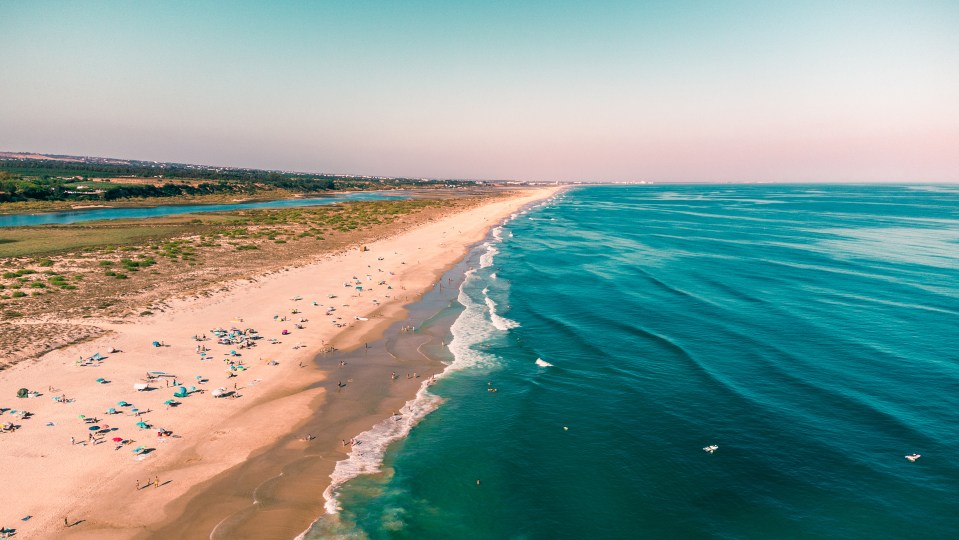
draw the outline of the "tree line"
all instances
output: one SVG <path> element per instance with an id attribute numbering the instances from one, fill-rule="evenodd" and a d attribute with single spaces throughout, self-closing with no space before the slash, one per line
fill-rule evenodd
<path id="1" fill-rule="evenodd" d="M 0 202 L 27 201 L 31 200 L 48 201 L 95 198 L 105 200 L 114 200 L 126 198 L 170 197 L 224 193 L 253 194 L 263 190 L 280 189 L 303 193 L 327 191 L 337 187 L 332 177 L 320 175 L 301 175 L 262 171 L 248 171 L 249 175 L 238 174 L 232 175 L 194 169 L 179 168 L 169 169 L 150 168 L 150 174 L 145 174 L 142 168 L 104 164 L 64 164 L 60 161 L 0 161 Z M 142 177 L 155 177 L 162 171 L 162 178 L 151 184 L 123 184 L 121 179 L 109 183 L 96 181 L 105 174 L 112 176 L 129 176 L 135 172 Z M 209 180 L 195 185 L 182 182 L 163 182 L 167 179 L 198 180 Z M 78 190 L 78 183 L 97 182 L 94 189 Z"/>

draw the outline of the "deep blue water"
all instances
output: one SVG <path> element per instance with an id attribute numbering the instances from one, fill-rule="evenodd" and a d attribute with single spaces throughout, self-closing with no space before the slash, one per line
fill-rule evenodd
<path id="1" fill-rule="evenodd" d="M 281 208 L 325 205 L 344 201 L 383 200 L 397 198 L 397 195 L 388 195 L 378 192 L 351 192 L 316 198 L 304 198 L 230 204 L 171 205 L 137 208 L 105 208 L 52 213 L 0 215 L 0 227 L 27 226 L 53 224 L 66 224 L 85 221 L 158 217 L 171 215 L 210 212 L 265 208 Z"/>
<path id="2" fill-rule="evenodd" d="M 463 312 L 452 328 L 454 368 L 430 390 L 446 400 L 388 452 L 382 474 L 357 478 L 339 490 L 340 519 L 352 536 L 375 538 L 750 538 L 959 538 L 959 188 L 940 186 L 721 186 L 580 187 L 505 224 L 474 257 L 483 256 L 462 289 Z M 914 452 L 923 456 L 912 463 L 903 457 Z M 719 445 L 712 455 L 702 448 Z"/>

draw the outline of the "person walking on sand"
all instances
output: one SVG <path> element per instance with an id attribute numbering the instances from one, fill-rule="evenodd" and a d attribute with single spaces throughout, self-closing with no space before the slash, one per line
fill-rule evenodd
<path id="1" fill-rule="evenodd" d="M 136 490 L 140 491 L 139 490 L 141 489 L 140 484 L 140 482 L 138 478 L 136 481 Z"/>
<path id="2" fill-rule="evenodd" d="M 158 476 L 156 476 L 154 484 L 155 484 L 155 489 L 159 487 L 159 485 L 160 485 Z"/>

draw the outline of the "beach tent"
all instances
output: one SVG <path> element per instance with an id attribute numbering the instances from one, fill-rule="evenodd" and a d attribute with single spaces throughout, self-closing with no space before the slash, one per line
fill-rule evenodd
<path id="1" fill-rule="evenodd" d="M 188 393 L 186 388 L 182 386 L 180 386 L 174 393 L 174 397 L 183 398 L 183 397 L 187 397 Z"/>
<path id="2" fill-rule="evenodd" d="M 27 388 L 20 388 L 17 392 L 17 397 L 20 398 L 26 398 L 29 392 Z"/>

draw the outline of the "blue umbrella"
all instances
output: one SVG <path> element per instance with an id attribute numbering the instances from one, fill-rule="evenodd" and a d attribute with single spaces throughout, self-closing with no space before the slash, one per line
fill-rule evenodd
<path id="1" fill-rule="evenodd" d="M 149 427 L 146 423 L 141 421 L 136 423 L 136 426 L 141 428 L 144 429 L 148 428 Z"/>
<path id="2" fill-rule="evenodd" d="M 95 425 L 89 427 L 88 430 L 93 431 L 97 431 L 101 429 L 100 426 Z"/>
<path id="3" fill-rule="evenodd" d="M 127 402 L 123 401 L 119 401 L 117 404 L 117 405 L 122 407 L 123 406 L 128 406 L 129 404 Z"/>

